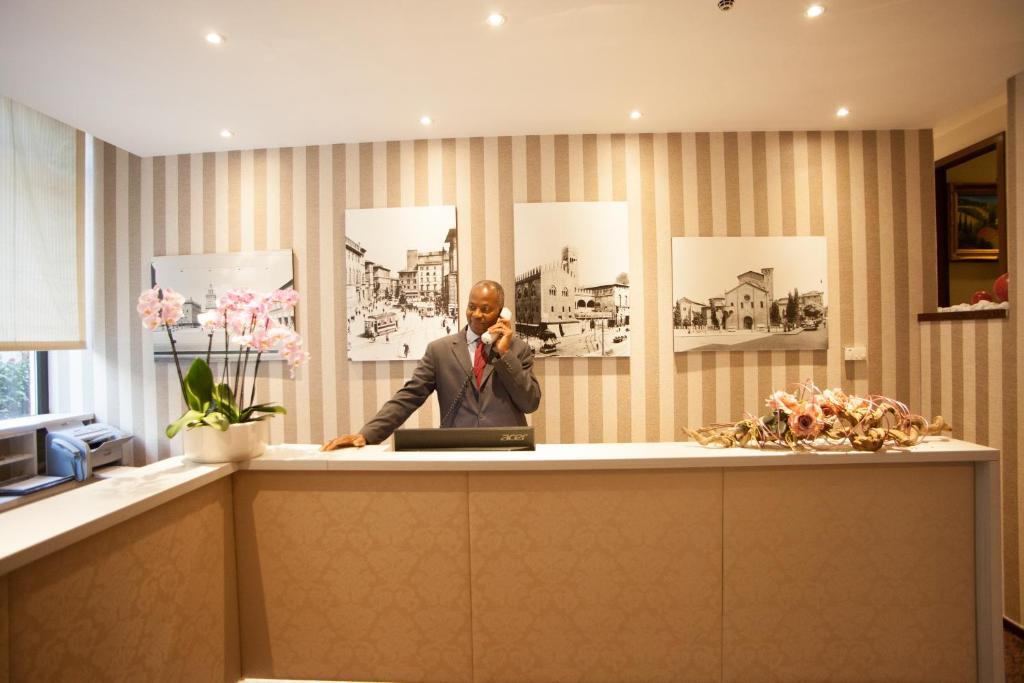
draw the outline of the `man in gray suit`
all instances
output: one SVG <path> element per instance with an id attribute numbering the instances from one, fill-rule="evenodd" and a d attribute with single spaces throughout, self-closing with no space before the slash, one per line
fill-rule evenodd
<path id="1" fill-rule="evenodd" d="M 511 321 L 498 317 L 504 306 L 504 290 L 498 282 L 483 279 L 472 287 L 466 312 L 468 324 L 463 330 L 431 342 L 409 380 L 358 433 L 336 437 L 320 449 L 327 451 L 350 446 L 361 447 L 368 443 L 380 443 L 393 433 L 436 390 L 442 416 L 441 427 L 514 426 L 527 424 L 525 415 L 538 409 L 541 396 L 540 386 L 534 375 L 532 350 L 524 341 L 515 337 Z M 489 331 L 495 340 L 489 345 L 480 337 Z"/>

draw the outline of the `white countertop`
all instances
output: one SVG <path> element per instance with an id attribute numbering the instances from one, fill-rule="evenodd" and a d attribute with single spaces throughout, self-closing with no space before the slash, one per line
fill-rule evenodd
<path id="1" fill-rule="evenodd" d="M 0 513 L 0 576 L 46 555 L 106 529 L 221 478 L 232 474 L 235 470 L 231 464 L 201 465 L 176 457 L 138 468 L 121 468 L 116 475 L 39 501 Z"/>
<path id="2" fill-rule="evenodd" d="M 998 460 L 998 450 L 967 442 L 940 437 L 931 438 L 914 447 L 906 449 L 888 449 L 877 452 L 853 451 L 849 448 L 824 451 L 796 452 L 778 449 L 730 448 L 705 448 L 691 442 L 581 444 L 539 444 L 536 451 L 480 451 L 394 452 L 389 443 L 357 449 L 350 448 L 329 453 L 319 452 L 319 445 L 287 444 L 272 446 L 260 458 L 237 464 L 240 470 L 472 471 L 575 470 L 792 466 L 891 463 L 952 462 Z"/>
<path id="3" fill-rule="evenodd" d="M 710 449 L 691 443 L 647 443 L 539 445 L 536 451 L 393 452 L 388 444 L 322 454 L 318 445 L 285 444 L 270 447 L 265 455 L 245 463 L 201 465 L 176 457 L 139 468 L 122 468 L 108 478 L 0 514 L 0 576 L 10 571 L 237 471 L 337 470 L 342 471 L 529 471 L 804 466 L 998 461 L 998 450 L 958 440 L 934 438 L 910 449 L 889 449 L 875 453 L 844 450 L 804 452 L 746 449 Z"/>
<path id="4" fill-rule="evenodd" d="M 94 418 L 92 413 L 62 413 L 60 414 L 50 414 L 32 415 L 23 417 L 0 420 L 0 440 L 28 434 L 34 434 L 38 429 L 50 427 L 70 426 Z"/>

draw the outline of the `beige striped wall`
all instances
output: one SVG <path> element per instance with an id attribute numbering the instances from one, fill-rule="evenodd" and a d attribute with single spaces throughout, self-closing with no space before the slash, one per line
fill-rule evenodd
<path id="1" fill-rule="evenodd" d="M 940 413 L 952 419 L 955 436 L 999 448 L 1003 451 L 1002 470 L 1004 586 L 1005 614 L 1020 624 L 1024 608 L 1021 586 L 1024 581 L 1021 552 L 1024 547 L 1022 535 L 1020 497 L 1024 441 L 1019 434 L 1024 408 L 1024 393 L 1019 390 L 1024 373 L 1017 352 L 1024 341 L 1024 327 L 1016 323 L 1024 313 L 1024 302 L 1011 291 L 1011 309 L 1007 320 L 941 322 L 921 324 L 921 405 L 926 412 Z M 1024 148 L 1020 145 L 1024 131 L 1024 74 L 1019 74 L 1008 82 L 1007 152 L 1006 156 L 1008 261 L 1011 283 L 1018 282 L 1019 267 L 1024 261 L 1024 241 L 1015 238 L 1024 226 L 1024 205 L 1021 182 L 1024 172 Z"/>
<path id="2" fill-rule="evenodd" d="M 990 359 L 993 374 L 1003 370 L 1004 381 L 1010 385 L 1004 388 L 1002 398 L 1006 424 L 1004 445 L 1003 485 L 1004 495 L 1004 557 L 1014 559 L 1004 573 L 1008 593 L 1014 588 L 1013 618 L 1020 624 L 1024 620 L 1024 596 L 1021 587 L 1024 583 L 1020 552 L 1024 546 L 1020 516 L 1021 504 L 1021 461 L 1024 454 L 1024 437 L 1018 434 L 1024 414 L 1024 391 L 1020 390 L 1024 374 L 1024 365 L 1018 350 L 1024 348 L 1024 325 L 1020 324 L 1024 311 L 1024 301 L 1020 285 L 1021 267 L 1024 262 L 1024 239 L 1020 238 L 1024 229 L 1024 71 L 1008 81 L 1007 154 L 1006 182 L 1007 198 L 1008 269 L 1012 287 L 1010 316 L 1005 328 L 1008 342 L 998 351 L 1002 358 L 994 357 Z M 1015 413 L 1012 407 L 1016 403 Z"/>
<path id="3" fill-rule="evenodd" d="M 1015 356 L 1004 353 L 1020 338 L 1012 322 L 917 324 L 916 313 L 934 308 L 936 285 L 931 131 L 850 131 L 537 136 L 404 141 L 139 158 L 98 140 L 92 144 L 95 191 L 86 212 L 93 222 L 90 351 L 56 354 L 52 362 L 54 410 L 89 410 L 138 434 L 137 459 L 150 461 L 180 452 L 180 440 L 168 443 L 161 428 L 181 411 L 173 366 L 152 363 L 150 335 L 136 321 L 133 298 L 148 281 L 150 256 L 291 247 L 295 255 L 296 286 L 303 296 L 297 323 L 314 358 L 293 382 L 280 365 L 270 365 L 260 395 L 284 403 L 291 413 L 271 427 L 274 441 L 315 442 L 360 427 L 406 378 L 415 362 L 348 363 L 345 351 L 344 210 L 350 208 L 451 204 L 458 206 L 460 296 L 480 277 L 513 282 L 513 203 L 624 200 L 629 202 L 633 353 L 630 359 L 541 359 L 536 363 L 545 398 L 533 421 L 543 442 L 678 441 L 683 426 L 732 419 L 759 407 L 772 388 L 805 379 L 859 393 L 885 393 L 927 413 L 942 412 L 956 423 L 958 435 L 1018 452 L 1013 428 L 1024 407 L 1018 405 Z M 671 236 L 822 235 L 829 237 L 829 351 L 673 353 L 671 334 Z M 1020 619 L 1016 456 L 1005 459 L 1007 613 Z M 868 348 L 867 363 L 845 363 L 840 349 L 854 343 Z M 431 401 L 410 421 L 418 426 L 436 425 L 439 411 Z M 1022 164 L 1010 132 L 1010 158 Z"/>

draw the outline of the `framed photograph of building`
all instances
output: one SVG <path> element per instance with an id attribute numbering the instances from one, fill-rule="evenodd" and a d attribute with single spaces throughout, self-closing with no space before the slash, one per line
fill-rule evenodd
<path id="1" fill-rule="evenodd" d="M 949 183 L 949 238 L 950 260 L 958 261 L 971 260 L 998 260 L 1000 245 L 998 218 L 998 196 L 995 183 L 979 184 Z"/>
<path id="2" fill-rule="evenodd" d="M 247 288 L 263 294 L 276 290 L 292 287 L 294 282 L 292 250 L 275 250 L 154 257 L 151 263 L 152 284 L 170 288 L 184 295 L 183 317 L 173 328 L 179 357 L 190 359 L 206 355 L 209 342 L 209 335 L 201 329 L 198 320 L 198 314 L 216 308 L 219 297 L 230 289 Z M 154 358 L 173 360 L 171 346 L 165 334 L 153 334 Z M 295 329 L 295 313 L 290 311 L 276 315 L 272 312 L 276 322 Z M 263 353 L 262 361 L 281 360 L 278 350 Z M 214 339 L 214 349 L 219 357 L 223 358 L 223 341 Z M 229 354 L 239 351 L 229 349 Z"/>
<path id="3" fill-rule="evenodd" d="M 514 208 L 515 269 L 514 316 L 516 331 L 528 341 L 538 357 L 571 357 L 630 356 L 630 300 L 628 212 L 626 202 L 561 202 L 516 204 Z"/>
<path id="4" fill-rule="evenodd" d="M 672 323 L 673 329 L 673 347 L 676 352 L 738 350 L 814 350 L 828 348 L 828 298 L 826 237 L 677 237 L 672 239 L 673 289 Z"/>
<path id="5" fill-rule="evenodd" d="M 454 206 L 433 206 L 374 209 L 350 209 L 345 212 L 345 255 L 348 358 L 353 361 L 369 361 L 415 359 L 421 358 L 429 342 L 449 334 L 460 326 L 461 311 L 458 300 L 458 263 L 456 213 Z"/>

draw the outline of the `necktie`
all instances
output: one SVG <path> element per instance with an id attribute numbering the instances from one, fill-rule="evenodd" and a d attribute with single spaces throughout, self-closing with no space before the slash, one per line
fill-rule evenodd
<path id="1" fill-rule="evenodd" d="M 478 339 L 475 352 L 473 370 L 477 386 L 479 388 L 481 384 L 484 369 L 486 362 L 484 352 L 484 345 L 483 341 Z"/>

